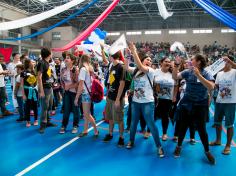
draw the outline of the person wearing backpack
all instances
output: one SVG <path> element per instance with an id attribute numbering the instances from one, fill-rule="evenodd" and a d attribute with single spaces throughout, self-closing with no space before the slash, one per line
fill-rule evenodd
<path id="1" fill-rule="evenodd" d="M 135 135 L 136 134 L 137 126 L 140 116 L 140 114 L 142 114 L 145 120 L 148 127 L 149 127 L 155 142 L 157 148 L 157 152 L 160 158 L 164 157 L 164 151 L 161 144 L 159 137 L 159 133 L 158 129 L 155 124 L 154 117 L 154 99 L 153 82 L 155 74 L 155 69 L 154 71 L 151 67 L 152 59 L 147 55 L 146 55 L 141 58 L 139 56 L 136 49 L 135 45 L 132 43 L 130 43 L 130 49 L 133 54 L 135 62 L 136 63 L 139 70 L 137 72 L 134 76 L 133 81 L 134 79 L 134 92 L 132 106 L 132 113 L 130 135 L 130 140 L 126 147 L 128 149 L 130 149 L 134 147 Z M 134 73 L 135 69 L 128 66 L 127 61 L 125 63 L 127 71 Z"/>
<path id="2" fill-rule="evenodd" d="M 120 133 L 118 142 L 118 146 L 123 147 L 124 145 L 124 139 L 123 135 L 124 131 L 124 104 L 125 104 L 124 100 L 125 90 L 124 92 L 125 84 L 125 70 L 122 64 L 120 63 L 121 53 L 119 50 L 118 52 L 112 55 L 111 56 L 112 65 L 110 70 L 109 71 L 109 84 L 105 112 L 105 116 L 109 121 L 109 134 L 107 134 L 103 140 L 105 142 L 109 142 L 113 137 L 113 131 L 114 125 L 116 122 L 119 126 L 119 133 Z"/>
<path id="3" fill-rule="evenodd" d="M 80 136 L 78 137 L 83 137 L 88 135 L 88 123 L 90 122 L 92 125 L 94 129 L 94 137 L 97 138 L 99 134 L 99 132 L 97 129 L 95 121 L 92 115 L 91 114 L 90 109 L 92 100 L 91 93 L 92 82 L 91 75 L 93 73 L 93 69 L 90 63 L 90 57 L 87 55 L 82 55 L 81 59 L 80 57 L 79 70 L 79 75 L 78 80 L 79 78 L 79 83 L 76 96 L 74 103 L 77 107 L 78 105 L 78 101 L 80 96 L 82 96 L 82 104 L 84 116 L 84 121 L 85 119 L 84 126 L 84 131 L 78 135 Z"/>
<path id="4" fill-rule="evenodd" d="M 74 104 L 74 102 L 76 95 L 76 91 L 78 84 L 78 70 L 75 65 L 76 59 L 77 58 L 73 55 L 69 53 L 68 53 L 65 59 L 65 61 L 66 67 L 62 68 L 60 76 L 60 80 L 62 87 L 64 91 L 64 112 L 63 116 L 62 125 L 59 133 L 62 134 L 64 134 L 66 130 L 66 128 L 68 124 L 70 113 L 71 112 L 73 112 L 73 117 L 74 115 L 73 121 L 73 125 L 72 134 L 74 134 L 78 132 L 79 116 L 79 107 Z M 81 100 L 78 101 L 81 102 Z"/>

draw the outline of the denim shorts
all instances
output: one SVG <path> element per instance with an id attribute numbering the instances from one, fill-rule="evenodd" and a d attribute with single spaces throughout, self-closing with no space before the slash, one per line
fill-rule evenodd
<path id="1" fill-rule="evenodd" d="M 91 102 L 91 98 L 89 94 L 90 93 L 83 93 L 82 96 L 82 103 L 91 103 L 92 101 Z"/>
<path id="2" fill-rule="evenodd" d="M 228 128 L 232 127 L 234 126 L 235 116 L 236 104 L 234 103 L 216 103 L 215 108 L 214 123 L 218 125 L 221 125 L 223 120 L 223 117 L 225 117 L 225 127 Z"/>

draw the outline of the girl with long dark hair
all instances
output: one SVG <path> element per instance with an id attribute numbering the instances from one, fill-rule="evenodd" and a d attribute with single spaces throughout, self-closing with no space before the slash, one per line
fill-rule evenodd
<path id="1" fill-rule="evenodd" d="M 205 153 L 208 159 L 211 164 L 215 164 L 215 159 L 211 153 L 210 154 L 209 148 L 208 135 L 206 129 L 206 119 L 208 111 L 208 91 L 214 90 L 214 78 L 204 69 L 206 66 L 206 59 L 201 55 L 196 55 L 192 57 L 192 68 L 185 70 L 182 72 L 178 73 L 178 65 L 176 64 L 173 70 L 172 75 L 174 79 L 186 79 L 186 90 L 183 98 L 180 103 L 180 120 L 181 126 L 180 124 L 178 143 L 174 152 L 174 157 L 180 157 L 182 146 L 183 141 L 187 130 L 189 126 L 189 124 L 194 123 L 199 134 L 202 143 L 204 147 Z"/>

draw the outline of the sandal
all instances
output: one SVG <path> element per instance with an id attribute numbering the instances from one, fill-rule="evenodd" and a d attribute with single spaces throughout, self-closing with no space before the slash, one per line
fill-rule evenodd
<path id="1" fill-rule="evenodd" d="M 218 143 L 215 141 L 211 142 L 208 144 L 211 146 L 220 146 L 221 144 L 222 143 Z"/>
<path id="2" fill-rule="evenodd" d="M 97 139 L 99 135 L 99 131 L 97 131 L 97 134 L 94 134 L 94 138 Z"/>
<path id="3" fill-rule="evenodd" d="M 78 137 L 84 137 L 88 135 L 88 133 L 83 132 L 79 134 Z"/>
<path id="4" fill-rule="evenodd" d="M 224 149 L 222 152 L 223 155 L 229 155 L 231 151 L 230 149 Z"/>
<path id="5" fill-rule="evenodd" d="M 166 134 L 163 134 L 162 139 L 162 141 L 167 141 L 168 137 Z"/>

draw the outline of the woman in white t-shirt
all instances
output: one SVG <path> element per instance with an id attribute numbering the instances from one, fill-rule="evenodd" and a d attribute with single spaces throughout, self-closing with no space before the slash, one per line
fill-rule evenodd
<path id="1" fill-rule="evenodd" d="M 161 68 L 156 70 L 154 82 L 156 86 L 155 92 L 157 93 L 158 97 L 158 104 L 156 108 L 157 116 L 161 118 L 162 122 L 162 127 L 163 133 L 162 140 L 165 141 L 167 140 L 167 131 L 169 123 L 169 113 L 171 109 L 172 105 L 172 103 L 176 101 L 177 87 L 175 81 L 172 77 L 172 74 L 170 70 L 171 68 L 171 62 L 169 58 L 166 57 L 160 60 L 160 62 Z M 149 129 L 147 133 L 150 132 Z"/>
<path id="2" fill-rule="evenodd" d="M 90 109 L 92 101 L 91 100 L 90 93 L 91 95 L 91 90 L 92 82 L 91 73 L 93 73 L 93 69 L 90 63 L 90 57 L 87 55 L 82 55 L 81 59 L 80 57 L 79 70 L 79 75 L 78 80 L 79 78 L 79 84 L 76 97 L 75 100 L 75 106 L 76 104 L 77 106 L 79 97 L 82 96 L 82 105 L 84 116 L 84 121 L 85 119 L 84 126 L 84 131 L 78 135 L 80 136 L 78 137 L 83 137 L 87 135 L 88 133 L 88 123 L 90 122 L 94 128 L 94 133 L 95 133 L 94 137 L 97 138 L 99 133 L 99 132 L 97 129 L 95 121 L 91 113 Z"/>
<path id="3" fill-rule="evenodd" d="M 227 129 L 227 143 L 223 151 L 222 150 L 222 154 L 226 155 L 230 154 L 232 138 L 233 138 L 234 130 L 235 115 L 236 107 L 236 69 L 232 69 L 232 67 L 236 68 L 236 64 L 234 63 L 233 62 L 233 57 L 229 56 L 225 58 L 226 64 L 223 70 L 217 74 L 215 84 L 219 91 L 218 90 L 218 95 L 216 101 L 215 107 L 214 122 L 216 126 L 216 140 L 212 142 L 210 142 L 210 145 L 213 146 L 221 145 L 221 140 L 222 122 L 224 115 L 225 117 L 225 126 Z"/>
<path id="4" fill-rule="evenodd" d="M 127 60 L 125 64 L 128 71 L 134 74 L 133 80 L 134 84 L 134 92 L 132 106 L 132 111 L 130 135 L 130 140 L 126 147 L 127 149 L 131 149 L 134 145 L 135 136 L 137 128 L 137 125 L 139 121 L 140 114 L 142 114 L 145 120 L 148 127 L 149 127 L 155 142 L 157 149 L 158 154 L 160 157 L 164 157 L 164 153 L 159 137 L 159 133 L 154 121 L 154 102 L 153 87 L 153 83 L 155 72 L 151 67 L 152 59 L 148 56 L 140 53 L 138 56 L 135 45 L 132 42 L 130 45 L 130 49 L 134 57 L 135 63 L 137 64 L 138 70 L 129 67 L 127 62 Z"/>

